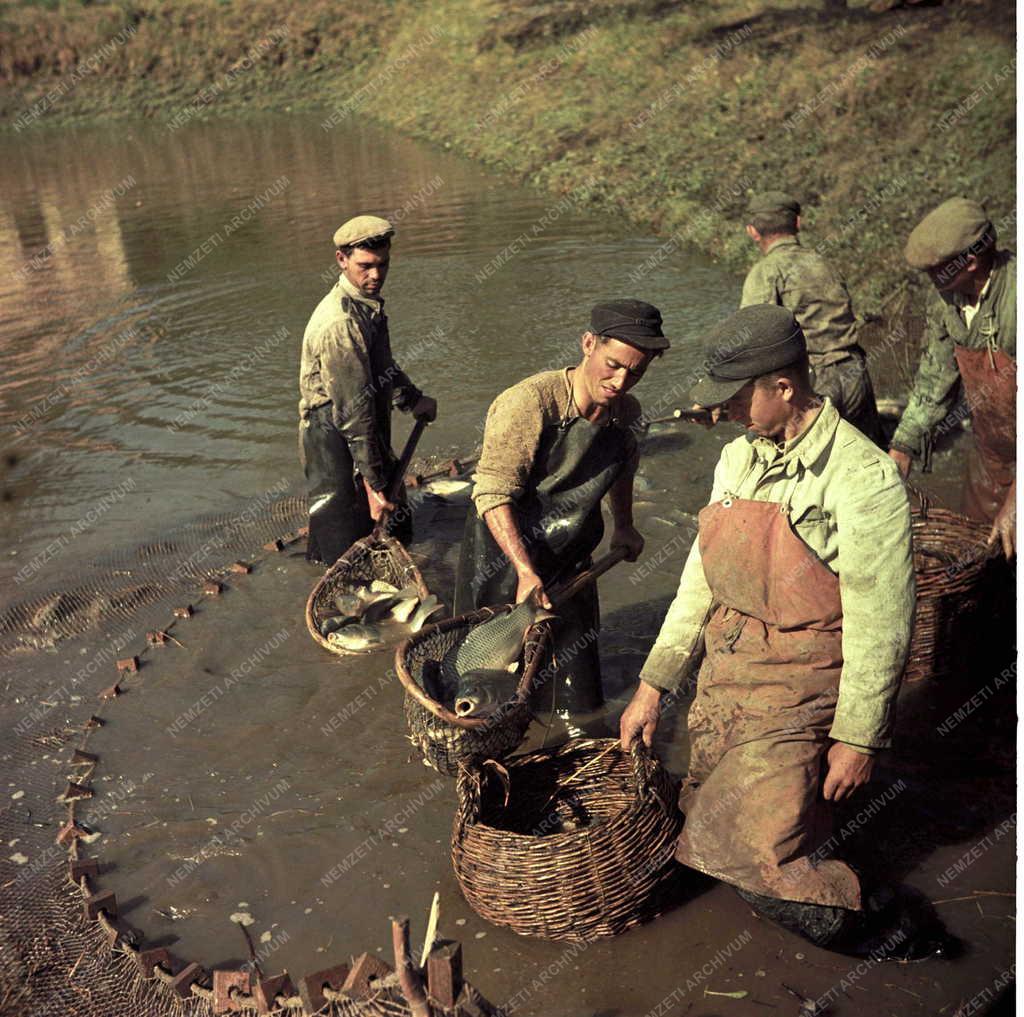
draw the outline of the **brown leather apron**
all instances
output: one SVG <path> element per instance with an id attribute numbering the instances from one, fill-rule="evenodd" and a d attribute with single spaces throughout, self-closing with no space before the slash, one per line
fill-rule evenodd
<path id="1" fill-rule="evenodd" d="M 1016 455 L 1016 361 L 1000 349 L 969 349 L 956 344 L 955 355 L 963 383 L 965 397 L 970 410 L 975 442 L 968 456 L 963 493 L 963 509 L 965 514 L 983 521 L 993 522 L 1015 477 Z"/>
<path id="2" fill-rule="evenodd" d="M 821 797 L 822 771 L 837 700 L 842 661 L 842 610 L 838 579 L 792 530 L 785 505 L 726 497 L 701 511 L 699 537 L 704 572 L 715 602 L 705 630 L 706 652 L 688 722 L 691 749 L 689 773 L 679 799 L 687 820 L 675 856 L 683 863 L 740 888 L 779 899 L 860 909 L 860 886 L 856 875 L 843 861 L 812 856 L 830 833 L 830 807 Z"/>

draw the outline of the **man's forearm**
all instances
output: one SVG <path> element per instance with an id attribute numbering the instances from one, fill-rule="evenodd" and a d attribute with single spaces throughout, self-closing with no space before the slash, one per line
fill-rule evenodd
<path id="1" fill-rule="evenodd" d="M 633 492 L 634 470 L 628 469 L 613 484 L 609 491 L 609 500 L 615 528 L 624 528 L 633 526 Z"/>
<path id="2" fill-rule="evenodd" d="M 533 564 L 524 540 L 512 504 L 503 504 L 486 512 L 483 518 L 493 538 L 520 577 L 534 572 Z"/>

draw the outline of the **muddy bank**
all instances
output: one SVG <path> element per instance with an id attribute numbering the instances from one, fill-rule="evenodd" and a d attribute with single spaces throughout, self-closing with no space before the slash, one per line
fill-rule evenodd
<path id="1" fill-rule="evenodd" d="M 315 107 L 325 110 L 319 129 L 325 136 L 341 123 L 370 118 L 469 154 L 514 176 L 586 204 L 612 208 L 667 241 L 645 264 L 627 266 L 633 289 L 679 246 L 694 245 L 741 272 L 753 257 L 737 222 L 749 190 L 767 185 L 791 189 L 805 199 L 807 240 L 835 259 L 850 280 L 859 308 L 872 313 L 910 275 L 901 261 L 902 241 L 920 214 L 953 192 L 980 196 L 1007 237 L 1014 235 L 1014 13 L 998 1 L 873 12 L 737 0 L 700 8 L 656 0 L 615 3 L 490 3 L 479 0 L 420 5 L 403 2 L 373 13 L 345 12 L 317 1 L 290 10 L 262 2 L 62 6 L 59 12 L 31 4 L 13 5 L 0 14 L 0 113 L 5 129 L 19 133 L 81 118 L 146 115 L 184 132 L 206 117 L 249 109 Z"/>

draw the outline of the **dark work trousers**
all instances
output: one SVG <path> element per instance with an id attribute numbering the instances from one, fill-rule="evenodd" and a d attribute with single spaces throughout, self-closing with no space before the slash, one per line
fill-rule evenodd
<path id="1" fill-rule="evenodd" d="M 877 444 L 882 445 L 882 432 L 866 355 L 858 344 L 850 349 L 850 358 L 831 365 L 812 367 L 811 372 L 814 392 L 822 396 L 828 396 L 841 416 Z"/>
<path id="2" fill-rule="evenodd" d="M 309 533 L 306 558 L 330 566 L 357 540 L 370 534 L 374 528 L 362 479 L 357 473 L 347 444 L 332 420 L 332 404 L 328 403 L 314 409 L 300 428 L 309 500 Z M 411 514 L 407 510 L 397 512 L 398 522 L 387 529 L 405 544 L 412 537 Z"/>

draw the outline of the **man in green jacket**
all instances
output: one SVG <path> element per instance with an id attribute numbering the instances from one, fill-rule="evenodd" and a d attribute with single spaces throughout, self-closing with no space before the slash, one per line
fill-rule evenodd
<path id="1" fill-rule="evenodd" d="M 1008 560 L 1015 553 L 1016 379 L 1016 255 L 997 248 L 996 231 L 983 207 L 975 201 L 960 197 L 948 200 L 927 215 L 911 233 L 904 254 L 910 266 L 926 271 L 935 287 L 927 308 L 926 346 L 906 409 L 890 444 L 890 454 L 906 479 L 914 457 L 920 457 L 927 468 L 934 433 L 951 429 L 965 414 L 970 416 L 975 440 L 967 461 L 963 499 L 964 512 L 992 525 L 988 543 L 999 541 Z M 964 409 L 956 409 L 962 386 Z"/>
<path id="2" fill-rule="evenodd" d="M 881 440 L 879 420 L 865 353 L 858 343 L 858 326 L 847 286 L 835 267 L 815 251 L 802 246 L 799 239 L 801 205 L 784 192 L 770 191 L 753 195 L 748 205 L 746 233 L 764 255 L 749 271 L 742 290 L 741 307 L 760 304 L 776 304 L 793 312 L 805 335 L 814 391 L 830 398 L 838 413 L 878 444 Z"/>

